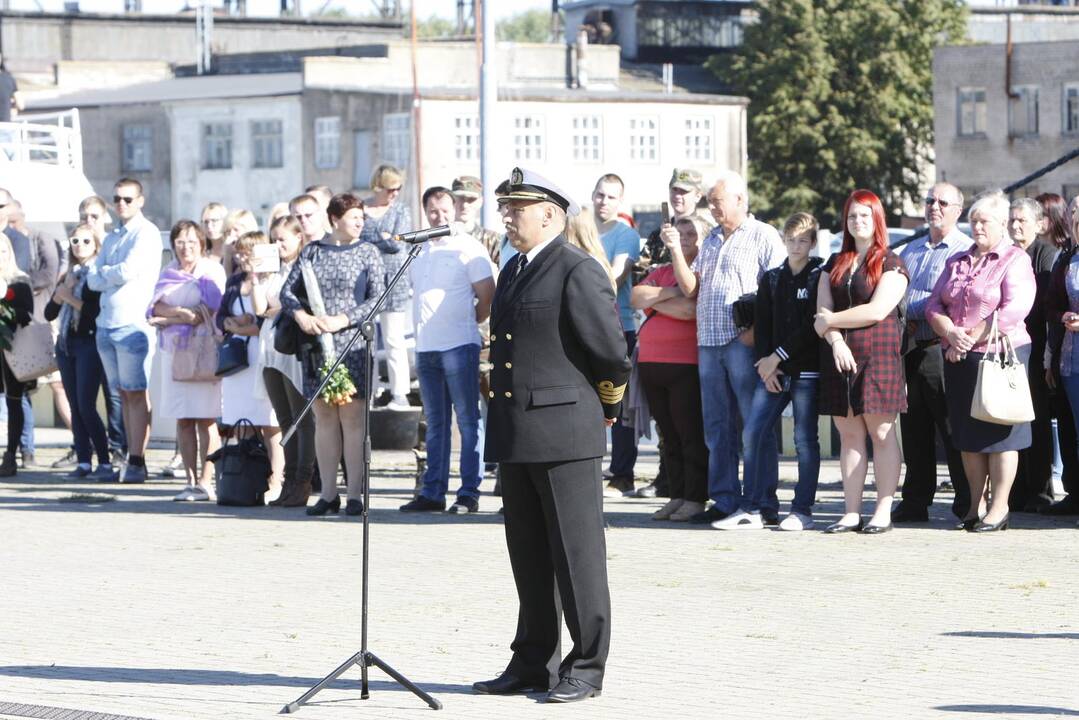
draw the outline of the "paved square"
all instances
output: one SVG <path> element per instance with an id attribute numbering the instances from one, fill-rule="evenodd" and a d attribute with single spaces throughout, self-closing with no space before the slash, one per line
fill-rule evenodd
<path id="1" fill-rule="evenodd" d="M 873 537 L 761 531 L 727 533 L 649 520 L 659 501 L 628 499 L 607 501 L 608 540 L 614 614 L 612 648 L 603 698 L 572 706 L 545 706 L 534 697 L 476 697 L 469 684 L 499 673 L 507 659 L 517 611 L 496 498 L 484 496 L 479 516 L 403 515 L 395 509 L 411 495 L 411 454 L 376 452 L 373 484 L 370 650 L 445 703 L 439 718 L 940 718 L 1079 717 L 1079 532 L 1073 520 L 1015 514 L 1013 530 L 984 537 L 953 531 L 940 501 L 932 523 Z M 92 486 L 42 471 L 24 472 L 0 485 L 0 710 L 35 705 L 164 720 L 269 718 L 360 648 L 360 522 L 341 516 L 310 520 L 298 509 L 234 508 L 171 502 L 180 481 L 155 480 L 143 486 Z M 297 716 L 317 720 L 360 717 L 419 718 L 433 711 L 374 668 L 371 699 L 360 701 L 356 670 L 319 695 Z M 834 520 L 840 508 L 837 466 L 825 463 L 817 520 Z M 642 454 L 639 476 L 655 473 L 655 452 Z M 44 464 L 60 456 L 57 449 L 38 452 Z M 150 465 L 168 460 L 165 452 L 153 451 Z M 780 499 L 789 501 L 792 487 L 785 481 Z M 116 498 L 103 503 L 86 493 Z"/>

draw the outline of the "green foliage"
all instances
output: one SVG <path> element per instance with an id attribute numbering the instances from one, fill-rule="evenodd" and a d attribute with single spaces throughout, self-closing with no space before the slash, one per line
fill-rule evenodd
<path id="1" fill-rule="evenodd" d="M 424 20 L 417 19 L 417 37 L 423 39 L 453 37 L 457 35 L 457 27 L 455 21 L 435 15 L 433 15 Z"/>
<path id="2" fill-rule="evenodd" d="M 496 26 L 496 35 L 498 40 L 528 43 L 544 43 L 552 41 L 551 23 L 552 17 L 551 12 L 538 9 L 533 9 L 516 15 L 498 22 Z"/>
<path id="3" fill-rule="evenodd" d="M 713 56 L 707 65 L 715 74 L 731 80 L 738 91 L 750 97 L 749 118 L 750 181 L 755 213 L 776 220 L 798 210 L 814 213 L 825 227 L 835 227 L 845 199 L 854 188 L 865 187 L 877 192 L 889 211 L 898 215 L 905 200 L 916 198 L 924 190 L 920 173 L 933 157 L 932 51 L 936 46 L 963 41 L 966 30 L 966 7 L 963 0 L 759 0 L 759 22 L 746 28 L 744 43 L 735 56 Z"/>

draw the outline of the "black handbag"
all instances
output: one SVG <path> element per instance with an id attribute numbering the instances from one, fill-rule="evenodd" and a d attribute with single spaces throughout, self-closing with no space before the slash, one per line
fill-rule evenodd
<path id="1" fill-rule="evenodd" d="M 746 330 L 753 326 L 755 318 L 756 292 L 747 293 L 738 298 L 732 305 L 732 314 L 735 325 L 739 330 Z"/>
<path id="2" fill-rule="evenodd" d="M 299 351 L 300 341 L 299 334 L 302 332 L 291 313 L 281 310 L 273 322 L 274 337 L 273 342 L 275 351 L 287 355 L 295 355 Z"/>
<path id="3" fill-rule="evenodd" d="M 215 376 L 221 378 L 235 374 L 249 367 L 248 354 L 248 346 L 249 338 L 244 336 L 237 336 L 227 332 L 225 338 L 218 348 L 218 361 Z M 240 295 L 241 309 L 244 309 L 242 295 Z"/>
<path id="4" fill-rule="evenodd" d="M 228 439 L 219 449 L 207 457 L 215 465 L 217 505 L 234 506 L 260 506 L 264 504 L 264 496 L 268 489 L 271 470 L 269 455 L 263 440 L 249 420 L 245 418 L 234 424 L 232 438 Z M 246 427 L 250 431 L 247 437 L 239 439 L 240 429 Z"/>
<path id="5" fill-rule="evenodd" d="M 215 376 L 220 378 L 229 376 L 244 370 L 249 366 L 248 357 L 248 344 L 249 338 L 229 334 L 218 349 L 218 361 Z"/>

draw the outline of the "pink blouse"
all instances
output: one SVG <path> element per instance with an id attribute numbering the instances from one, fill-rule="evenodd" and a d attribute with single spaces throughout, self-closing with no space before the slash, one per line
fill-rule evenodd
<path id="1" fill-rule="evenodd" d="M 994 311 L 998 312 L 997 321 L 1000 332 L 1009 336 L 1014 346 L 1028 345 L 1032 341 L 1026 329 L 1025 320 L 1031 309 L 1036 295 L 1035 277 L 1030 258 L 1024 250 L 1004 239 L 977 267 L 973 249 L 955 256 L 947 263 L 933 290 L 926 307 L 926 317 L 936 314 L 947 315 L 957 327 L 969 329 L 990 318 Z M 972 348 L 972 352 L 985 352 L 987 343 L 983 341 Z M 947 349 L 949 343 L 944 338 L 942 344 Z"/>

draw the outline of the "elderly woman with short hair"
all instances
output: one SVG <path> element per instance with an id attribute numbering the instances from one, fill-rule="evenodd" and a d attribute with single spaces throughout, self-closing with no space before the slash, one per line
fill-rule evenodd
<path id="1" fill-rule="evenodd" d="M 950 259 L 937 283 L 926 307 L 926 317 L 935 332 L 942 338 L 946 361 L 944 372 L 953 443 L 962 455 L 972 500 L 971 509 L 956 528 L 981 533 L 1008 529 L 1009 496 L 1016 472 L 1019 450 L 1031 446 L 1031 424 L 1004 425 L 981 421 L 970 416 L 980 363 L 987 351 L 990 329 L 995 315 L 1000 335 L 1008 337 L 1022 363 L 1029 363 L 1031 339 L 1024 322 L 1034 302 L 1036 289 L 1031 260 L 1025 251 L 1008 239 L 1009 202 L 1002 192 L 994 192 L 978 197 L 968 212 L 975 242 L 971 249 Z M 985 511 L 984 500 L 987 480 L 992 500 Z"/>

